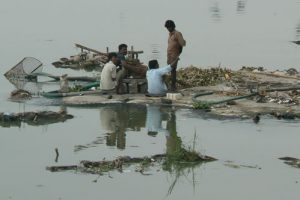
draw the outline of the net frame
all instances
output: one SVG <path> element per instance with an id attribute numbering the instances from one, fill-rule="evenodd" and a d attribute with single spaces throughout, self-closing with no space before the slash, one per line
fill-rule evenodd
<path id="1" fill-rule="evenodd" d="M 42 62 L 35 58 L 31 57 L 25 57 L 17 64 L 4 74 L 5 77 L 10 78 L 24 78 L 31 75 L 34 71 L 35 72 L 39 70 L 41 73 L 42 69 Z"/>

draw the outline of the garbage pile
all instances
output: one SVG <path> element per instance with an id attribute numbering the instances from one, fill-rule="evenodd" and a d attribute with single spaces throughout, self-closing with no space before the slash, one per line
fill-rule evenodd
<path id="1" fill-rule="evenodd" d="M 180 89 L 189 88 L 191 87 L 204 86 L 216 85 L 218 83 L 226 80 L 230 80 L 233 75 L 234 71 L 224 68 L 217 67 L 213 68 L 205 68 L 207 69 L 198 68 L 194 66 L 191 66 L 186 68 L 180 69 L 177 70 L 177 88 Z M 166 76 L 166 81 L 169 85 L 171 82 L 171 76 Z"/>
<path id="2" fill-rule="evenodd" d="M 266 94 L 268 95 L 258 97 L 257 101 L 258 103 L 262 103 L 271 102 L 279 104 L 285 104 L 298 105 L 300 102 L 300 92 L 297 91 L 297 90 L 293 90 L 289 92 L 273 92 Z"/>
<path id="3" fill-rule="evenodd" d="M 95 54 L 97 53 L 85 52 L 85 51 L 73 56 L 70 56 L 70 58 L 67 58 L 63 57 L 62 59 L 61 57 L 59 61 L 52 62 L 54 63 L 51 64 L 58 68 L 69 68 L 77 70 L 83 69 L 87 71 L 91 71 L 96 69 L 97 68 L 102 68 L 107 61 L 107 56 L 103 55 Z"/>

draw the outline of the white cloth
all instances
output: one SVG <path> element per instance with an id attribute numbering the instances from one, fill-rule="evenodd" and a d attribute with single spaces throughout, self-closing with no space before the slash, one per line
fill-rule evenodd
<path id="1" fill-rule="evenodd" d="M 110 61 L 111 62 L 106 63 L 101 73 L 100 86 L 101 89 L 104 90 L 111 90 L 115 88 L 117 84 L 116 79 L 116 65 L 114 64 Z"/>
<path id="2" fill-rule="evenodd" d="M 167 87 L 163 80 L 162 76 L 170 72 L 171 72 L 172 69 L 170 65 L 168 65 L 168 66 L 156 69 L 149 69 L 146 74 L 147 79 L 148 83 L 148 93 L 157 95 L 164 94 L 167 92 Z"/>

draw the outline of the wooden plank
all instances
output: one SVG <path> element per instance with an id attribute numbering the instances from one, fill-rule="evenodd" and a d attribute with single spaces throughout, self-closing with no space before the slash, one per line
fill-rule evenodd
<path id="1" fill-rule="evenodd" d="M 84 45 L 76 44 L 75 42 L 75 46 L 79 48 L 87 50 L 101 55 L 108 56 L 108 53 L 104 53 L 94 49 L 92 49 L 88 47 L 82 46 Z"/>
<path id="2" fill-rule="evenodd" d="M 75 43 L 75 46 L 81 49 L 82 50 L 84 49 L 85 50 L 93 52 L 100 55 L 108 56 L 108 53 L 104 53 L 94 49 L 84 46 L 80 44 Z M 141 54 L 145 52 L 142 51 L 128 51 L 129 54 Z M 107 49 L 108 51 L 108 48 Z"/>

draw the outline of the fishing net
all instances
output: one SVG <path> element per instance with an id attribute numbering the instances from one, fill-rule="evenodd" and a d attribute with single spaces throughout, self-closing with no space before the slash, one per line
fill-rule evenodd
<path id="1" fill-rule="evenodd" d="M 42 72 L 42 63 L 38 60 L 32 57 L 25 57 L 24 59 L 15 66 L 8 71 L 4 74 L 5 76 L 6 77 L 11 79 L 12 78 L 25 78 L 29 76 L 34 72 Z"/>

